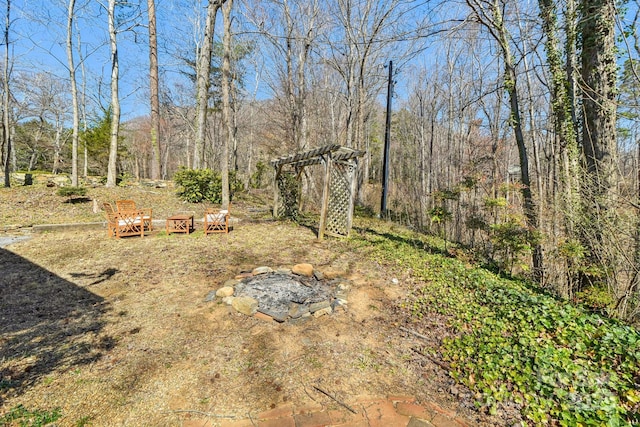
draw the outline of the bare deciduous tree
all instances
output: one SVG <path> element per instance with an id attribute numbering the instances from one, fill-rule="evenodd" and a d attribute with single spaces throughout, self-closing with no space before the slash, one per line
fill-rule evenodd
<path id="1" fill-rule="evenodd" d="M 335 4 L 335 17 L 333 30 L 327 31 L 324 42 L 327 46 L 324 60 L 341 76 L 343 82 L 342 93 L 345 105 L 342 142 L 347 146 L 361 149 L 367 152 L 360 170 L 358 200 L 362 203 L 364 199 L 364 188 L 369 176 L 370 146 L 366 131 L 366 122 L 371 116 L 371 111 L 377 95 L 385 87 L 386 77 L 379 69 L 392 58 L 400 65 L 411 50 L 409 46 L 400 42 L 406 37 L 405 23 L 410 21 L 410 14 L 419 3 L 413 0 L 356 1 L 352 0 L 337 0 Z"/>
<path id="2" fill-rule="evenodd" d="M 147 0 L 148 16 L 149 44 L 149 71 L 151 127 L 150 131 L 151 141 L 151 178 L 155 180 L 160 178 L 160 120 L 159 87 L 158 54 L 156 22 L 155 0 Z"/>
<path id="3" fill-rule="evenodd" d="M 109 0 L 108 7 L 108 17 L 109 35 L 111 58 L 111 99 L 111 112 L 112 118 L 110 134 L 110 143 L 109 156 L 106 187 L 116 187 L 118 143 L 120 120 L 120 104 L 118 84 L 119 84 L 119 67 L 117 37 L 116 14 L 116 0 Z"/>
<path id="4" fill-rule="evenodd" d="M 10 42 L 9 38 L 11 22 L 11 1 L 7 0 L 6 7 L 4 37 L 5 53 L 3 71 L 3 132 L 2 157 L 4 168 L 4 183 L 5 187 L 10 187 L 10 164 L 12 145 L 11 141 L 10 120 L 10 87 L 9 83 L 10 73 L 10 54 L 9 56 Z"/>
<path id="5" fill-rule="evenodd" d="M 522 183 L 522 193 L 524 201 L 524 212 L 529 226 L 535 231 L 539 226 L 537 213 L 531 187 L 528 153 L 523 130 L 518 89 L 518 76 L 512 53 L 510 37 L 504 21 L 503 11 L 505 7 L 504 0 L 467 0 L 467 4 L 472 10 L 479 23 L 485 27 L 497 43 L 502 54 L 505 76 L 504 87 L 508 94 L 511 114 L 511 124 L 514 131 L 519 154 L 520 176 Z M 543 274 L 543 263 L 541 245 L 537 243 L 533 253 L 534 272 L 540 280 Z"/>
<path id="6" fill-rule="evenodd" d="M 231 13 L 233 6 L 233 0 L 226 0 L 224 6 L 222 7 L 224 32 L 223 37 L 222 83 L 221 81 L 222 95 L 222 110 L 224 131 L 224 135 L 222 143 L 221 168 L 222 194 L 222 205 L 228 207 L 230 202 L 229 185 L 229 148 L 232 143 L 233 133 L 233 127 L 231 105 L 231 56 L 232 52 L 231 21 Z"/>
<path id="7" fill-rule="evenodd" d="M 194 145 L 194 151 L 193 166 L 197 169 L 204 166 L 205 142 L 205 138 L 207 127 L 207 114 L 209 103 L 209 94 L 211 67 L 211 63 L 213 48 L 213 39 L 217 12 L 220 8 L 223 0 L 208 0 L 207 15 L 205 25 L 205 29 L 201 47 L 197 57 L 196 84 L 196 101 L 197 105 L 196 134 Z"/>
<path id="8" fill-rule="evenodd" d="M 73 110 L 72 133 L 72 172 L 71 176 L 72 186 L 78 186 L 78 151 L 79 129 L 79 109 L 77 83 L 76 84 L 74 57 L 73 52 L 73 25 L 75 4 L 75 0 L 69 0 L 67 16 L 67 35 L 66 44 L 71 93 Z"/>

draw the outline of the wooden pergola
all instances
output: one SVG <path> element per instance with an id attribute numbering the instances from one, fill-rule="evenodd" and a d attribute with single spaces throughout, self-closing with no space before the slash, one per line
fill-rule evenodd
<path id="1" fill-rule="evenodd" d="M 358 159 L 365 152 L 341 146 L 336 144 L 332 144 L 272 160 L 271 164 L 275 168 L 274 185 L 274 198 L 273 215 L 277 218 L 297 213 L 299 202 L 299 189 L 301 182 L 301 176 L 305 167 L 320 164 L 324 165 L 324 173 L 322 202 L 318 238 L 322 240 L 325 234 L 339 237 L 348 236 L 352 225 L 354 201 L 356 186 Z M 293 195 L 290 186 L 286 184 L 291 181 L 290 178 L 294 178 L 297 185 Z"/>

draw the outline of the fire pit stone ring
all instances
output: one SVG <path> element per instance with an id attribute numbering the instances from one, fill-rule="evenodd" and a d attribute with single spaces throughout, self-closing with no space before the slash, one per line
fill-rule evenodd
<path id="1" fill-rule="evenodd" d="M 329 270 L 324 273 L 313 268 L 312 264 L 297 264 L 290 269 L 282 268 L 275 270 L 267 266 L 256 267 L 250 272 L 242 272 L 233 279 L 225 281 L 220 288 L 208 294 L 204 301 L 212 301 L 216 298 L 231 306 L 238 312 L 250 316 L 255 315 L 264 319 L 272 319 L 280 323 L 285 322 L 294 323 L 329 314 L 340 308 L 346 309 L 348 293 L 351 287 L 351 281 L 343 277 L 345 272 L 338 273 L 334 270 Z"/>

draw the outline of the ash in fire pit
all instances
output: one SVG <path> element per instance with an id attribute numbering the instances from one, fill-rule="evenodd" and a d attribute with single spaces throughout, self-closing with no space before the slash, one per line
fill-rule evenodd
<path id="1" fill-rule="evenodd" d="M 294 322 L 311 316 L 318 317 L 325 314 L 330 314 L 338 307 L 346 305 L 347 301 L 346 295 L 350 287 L 348 280 L 341 278 L 325 279 L 323 274 L 316 271 L 308 264 L 302 264 L 308 268 L 302 270 L 295 265 L 292 271 L 286 270 L 273 271 L 270 267 L 261 267 L 254 269 L 252 273 L 241 275 L 241 280 L 228 283 L 216 292 L 216 296 L 222 297 L 225 302 L 233 306 L 237 311 L 249 315 L 253 315 L 257 312 L 270 317 L 279 322 L 290 321 Z M 295 272 L 304 270 L 305 274 L 299 274 Z"/>

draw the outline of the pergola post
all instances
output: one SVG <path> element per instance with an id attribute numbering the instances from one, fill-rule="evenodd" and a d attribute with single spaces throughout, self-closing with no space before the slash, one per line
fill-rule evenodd
<path id="1" fill-rule="evenodd" d="M 351 181 L 350 186 L 351 196 L 349 200 L 349 207 L 347 213 L 346 225 L 347 231 L 347 236 L 349 235 L 352 225 L 353 220 L 354 202 L 357 183 L 358 158 L 357 157 L 351 160 L 354 162 L 354 167 L 353 172 L 351 177 Z"/>
<path id="2" fill-rule="evenodd" d="M 304 173 L 304 167 L 299 167 L 297 168 L 296 169 L 296 179 L 298 183 L 298 187 L 297 192 L 298 190 L 298 201 L 297 199 L 298 205 L 298 212 L 302 212 L 303 206 L 302 189 L 303 191 L 303 182 L 302 177 Z"/>
<path id="3" fill-rule="evenodd" d="M 323 240 L 326 228 L 326 224 L 329 204 L 330 180 L 330 177 L 332 165 L 332 159 L 331 152 L 321 156 L 324 166 L 325 166 L 323 186 L 322 205 L 321 209 L 318 239 Z"/>
<path id="4" fill-rule="evenodd" d="M 282 165 L 276 165 L 274 168 L 274 182 L 273 180 L 274 188 L 274 195 L 273 212 L 273 216 L 276 218 L 280 217 L 278 212 L 280 200 L 279 201 L 280 195 L 280 191 L 278 183 L 279 178 L 282 171 Z"/>

